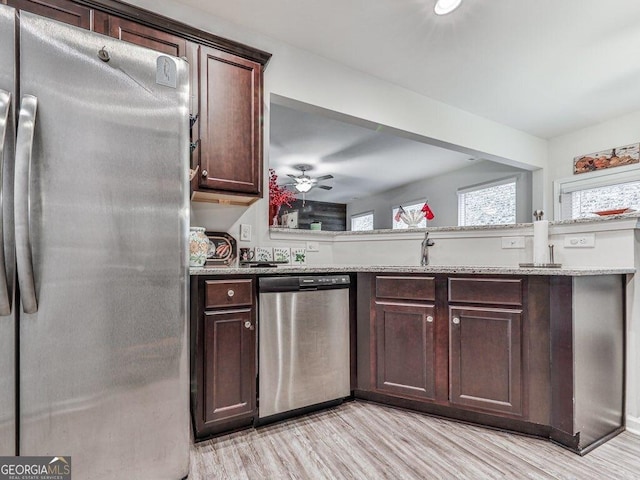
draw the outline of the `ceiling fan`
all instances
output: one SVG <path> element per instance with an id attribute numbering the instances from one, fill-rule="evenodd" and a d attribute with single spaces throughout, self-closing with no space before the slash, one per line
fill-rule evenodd
<path id="1" fill-rule="evenodd" d="M 299 175 L 287 174 L 293 181 L 292 183 L 288 183 L 287 186 L 293 187 L 296 191 L 304 194 L 313 188 L 318 188 L 326 190 L 331 190 L 333 186 L 323 185 L 318 183 L 335 177 L 329 174 L 317 177 L 311 177 L 305 173 L 314 168 L 310 165 L 306 164 L 301 164 L 292 167 L 302 172 Z"/>

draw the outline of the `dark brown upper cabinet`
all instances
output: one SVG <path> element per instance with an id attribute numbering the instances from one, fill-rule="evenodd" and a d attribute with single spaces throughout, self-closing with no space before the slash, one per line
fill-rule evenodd
<path id="1" fill-rule="evenodd" d="M 86 6 L 80 5 L 69 0 L 6 0 L 6 2 L 2 2 L 19 10 L 33 13 L 48 18 L 89 30 L 92 30 L 92 25 L 93 13 L 92 9 Z"/>
<path id="2" fill-rule="evenodd" d="M 200 103 L 199 110 L 200 168 L 198 189 L 203 192 L 232 195 L 226 199 L 230 203 L 250 203 L 262 195 L 262 64 L 210 47 L 200 46 L 199 61 L 199 93 Z M 233 195 L 239 195 L 247 200 L 234 199 Z"/>
<path id="3" fill-rule="evenodd" d="M 187 57 L 187 41 L 183 38 L 176 35 L 152 28 L 112 15 L 107 15 L 96 13 L 96 31 L 127 42 L 151 49 L 158 52 L 178 57 Z"/>
<path id="4" fill-rule="evenodd" d="M 191 169 L 196 173 L 191 182 L 192 200 L 237 205 L 248 205 L 262 197 L 263 160 L 262 87 L 263 71 L 272 54 L 197 29 L 151 12 L 114 0 L 0 0 L 4 4 L 116 38 L 166 54 L 186 58 L 190 65 L 191 113 Z"/>

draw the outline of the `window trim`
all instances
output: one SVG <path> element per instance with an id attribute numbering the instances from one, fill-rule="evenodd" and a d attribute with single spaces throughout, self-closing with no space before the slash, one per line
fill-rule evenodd
<path id="1" fill-rule="evenodd" d="M 475 191 L 480 190 L 511 183 L 516 183 L 517 188 L 517 183 L 520 177 L 519 175 L 509 175 L 511 176 L 501 178 L 464 187 L 458 188 L 456 192 L 458 195 L 463 194 L 469 193 Z"/>
<path id="2" fill-rule="evenodd" d="M 636 181 L 640 181 L 640 166 L 636 164 L 629 166 L 615 167 L 613 172 L 608 169 L 604 170 L 585 173 L 559 179 L 553 181 L 553 217 L 556 222 L 561 220 L 562 207 L 561 198 L 562 194 L 570 193 L 581 190 L 603 187 Z"/>
<path id="3" fill-rule="evenodd" d="M 460 219 L 461 215 L 461 195 L 508 184 L 515 183 L 515 219 L 514 224 L 517 224 L 518 208 L 518 182 L 522 177 L 522 173 L 485 182 L 458 188 L 456 192 L 457 196 L 458 204 L 457 208 L 458 226 L 471 226 L 469 225 L 461 225 Z"/>
<path id="4" fill-rule="evenodd" d="M 350 226 L 351 230 L 349 231 L 355 231 L 353 230 L 352 229 L 353 223 L 353 219 L 370 215 L 372 216 L 373 222 L 372 221 L 373 226 L 372 230 L 376 229 L 375 228 L 375 212 L 374 210 L 370 210 L 368 211 L 350 215 Z M 355 230 L 358 231 L 365 231 L 363 230 Z"/>

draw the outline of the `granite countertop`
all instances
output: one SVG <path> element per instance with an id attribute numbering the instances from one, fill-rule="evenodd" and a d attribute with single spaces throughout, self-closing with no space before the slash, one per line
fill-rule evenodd
<path id="1" fill-rule="evenodd" d="M 523 268 L 515 266 L 446 266 L 431 265 L 427 266 L 389 266 L 367 265 L 308 265 L 304 266 L 279 266 L 275 268 L 220 267 L 200 268 L 190 268 L 190 275 L 237 275 L 320 274 L 343 273 L 423 273 L 434 274 L 438 273 L 453 274 L 522 275 L 571 276 L 606 275 L 613 274 L 625 274 L 636 273 L 634 268 L 573 267 L 559 268 Z"/>
<path id="2" fill-rule="evenodd" d="M 499 266 L 439 265 L 420 266 L 402 265 L 313 265 L 297 266 L 287 265 L 274 268 L 249 268 L 235 266 L 228 267 L 190 268 L 190 275 L 259 275 L 306 274 L 357 273 L 420 273 L 511 275 L 575 276 L 622 274 L 636 273 L 634 268 L 584 267 L 543 268 L 527 268 L 515 266 Z M 318 240 L 345 237 L 361 237 L 378 234 L 399 236 L 427 232 L 490 230 L 509 228 L 514 229 L 532 227 L 532 223 L 520 223 L 522 224 L 467 227 L 431 227 L 424 229 L 380 230 L 357 232 L 316 231 L 279 228 L 270 228 L 270 232 L 304 236 L 311 232 Z M 564 225 L 582 223 L 594 223 L 632 219 L 637 221 L 640 217 L 640 211 L 631 213 L 601 217 L 593 217 L 581 219 L 550 222 L 550 225 Z"/>
<path id="3" fill-rule="evenodd" d="M 270 232 L 275 233 L 304 236 L 310 233 L 318 236 L 320 240 L 323 237 L 360 236 L 367 236 L 385 234 L 392 234 L 397 235 L 426 232 L 451 232 L 484 231 L 510 229 L 532 228 L 533 223 L 518 223 L 514 224 L 505 224 L 470 226 L 451 226 L 405 229 L 380 229 L 365 231 L 314 231 L 302 229 L 292 229 L 276 227 L 270 227 Z M 602 216 L 596 216 L 570 220 L 552 221 L 549 222 L 549 226 L 597 223 L 619 220 L 640 219 L 640 212 L 631 212 L 622 214 Z"/>

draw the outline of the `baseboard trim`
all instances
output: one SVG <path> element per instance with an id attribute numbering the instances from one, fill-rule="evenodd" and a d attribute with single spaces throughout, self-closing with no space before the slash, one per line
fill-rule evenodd
<path id="1" fill-rule="evenodd" d="M 640 435 L 640 418 L 636 417 L 628 416 L 627 414 L 626 421 L 626 430 L 636 435 Z"/>

